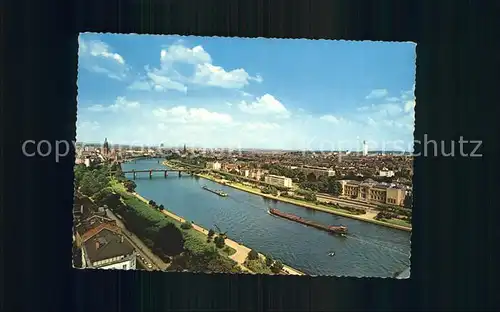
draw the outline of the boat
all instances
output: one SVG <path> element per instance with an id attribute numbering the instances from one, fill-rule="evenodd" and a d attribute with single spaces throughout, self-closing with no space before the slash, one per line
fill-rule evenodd
<path id="1" fill-rule="evenodd" d="M 309 220 L 304 219 L 298 216 L 280 211 L 274 208 L 269 208 L 268 212 L 272 215 L 278 216 L 299 223 L 320 229 L 328 232 L 338 234 L 342 234 L 340 235 L 347 233 L 347 227 L 340 225 L 342 226 L 329 226 L 325 225 Z"/>
<path id="2" fill-rule="evenodd" d="M 331 256 L 335 256 L 335 252 L 331 252 L 327 255 Z"/>
<path id="3" fill-rule="evenodd" d="M 229 195 L 221 190 L 214 190 L 210 189 L 206 186 L 201 187 L 203 188 L 203 189 L 218 195 L 222 197 L 226 197 Z"/>

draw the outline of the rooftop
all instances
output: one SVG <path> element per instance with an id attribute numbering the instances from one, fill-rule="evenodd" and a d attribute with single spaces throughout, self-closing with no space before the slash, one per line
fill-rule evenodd
<path id="1" fill-rule="evenodd" d="M 90 217 L 92 215 L 97 212 L 98 212 L 98 207 L 87 197 L 83 197 L 77 194 L 74 199 L 73 209 L 73 213 L 75 217 L 86 218 Z"/>
<path id="2" fill-rule="evenodd" d="M 113 232 L 107 229 L 104 229 L 97 234 L 86 242 L 84 244 L 85 249 L 87 254 L 90 261 L 93 262 L 104 260 L 120 256 L 126 256 L 132 254 L 134 250 L 133 246 L 121 235 Z"/>
<path id="3" fill-rule="evenodd" d="M 98 227 L 103 224 L 108 224 L 114 227 L 116 226 L 116 221 L 113 220 L 102 216 L 96 215 L 94 215 L 78 223 L 75 228 L 79 235 L 83 237 L 85 234 L 94 229 L 99 230 Z"/>

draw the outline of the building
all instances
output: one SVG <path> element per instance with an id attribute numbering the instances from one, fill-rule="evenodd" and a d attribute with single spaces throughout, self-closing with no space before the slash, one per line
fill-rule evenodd
<path id="1" fill-rule="evenodd" d="M 107 228 L 103 228 L 98 232 L 84 242 L 81 249 L 82 251 L 82 262 L 84 268 L 103 269 L 113 269 L 132 270 L 136 269 L 136 253 L 133 246 L 127 241 L 121 233 L 118 233 Z"/>
<path id="2" fill-rule="evenodd" d="M 269 172 L 269 170 L 255 169 L 250 169 L 248 177 L 249 177 L 256 180 L 260 181 L 263 176 Z"/>
<path id="3" fill-rule="evenodd" d="M 343 180 L 339 181 L 342 187 L 342 195 L 345 196 L 364 201 L 374 203 L 379 203 L 403 206 L 406 194 L 406 190 L 402 187 L 397 186 L 393 184 L 382 183 L 378 183 L 370 179 L 363 181 L 364 182 L 349 180 Z"/>
<path id="4" fill-rule="evenodd" d="M 386 169 L 387 168 L 383 168 L 383 169 L 379 171 L 379 176 L 382 177 L 393 177 L 395 175 L 394 171 Z"/>
<path id="5" fill-rule="evenodd" d="M 104 155 L 108 155 L 110 151 L 109 144 L 107 140 L 107 139 L 106 137 L 103 145 L 103 149 L 102 150 Z"/>
<path id="6" fill-rule="evenodd" d="M 105 269 L 136 269 L 136 253 L 134 248 L 125 238 L 121 232 L 121 229 L 117 226 L 115 221 L 104 216 L 94 215 L 77 224 L 75 228 L 75 242 L 77 247 L 81 249 L 82 265 L 83 268 Z"/>
<path id="7" fill-rule="evenodd" d="M 266 183 L 275 185 L 280 187 L 284 187 L 291 188 L 292 186 L 292 182 L 291 178 L 290 178 L 283 176 L 269 175 L 265 177 L 265 181 Z"/>
<path id="8" fill-rule="evenodd" d="M 366 142 L 367 141 L 363 141 L 363 156 L 367 156 L 368 154 L 368 146 Z"/>
<path id="9" fill-rule="evenodd" d="M 308 177 L 308 178 L 312 176 L 317 180 L 318 179 L 322 176 L 328 177 L 335 176 L 336 173 L 333 169 L 329 168 L 320 167 L 304 165 L 297 169 L 305 173 Z"/>
<path id="10" fill-rule="evenodd" d="M 206 167 L 207 169 L 216 170 L 221 170 L 221 163 L 220 163 L 216 161 L 217 162 L 208 162 L 206 163 Z"/>

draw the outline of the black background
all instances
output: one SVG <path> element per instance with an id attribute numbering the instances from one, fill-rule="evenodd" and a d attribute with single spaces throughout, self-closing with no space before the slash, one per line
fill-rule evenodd
<path id="1" fill-rule="evenodd" d="M 1 2 L 0 19 L 1 154 L 0 175 L 2 190 L 0 199 L 1 217 L 0 309 L 7 311 L 89 311 L 246 310 L 250 311 L 287 310 L 428 310 L 433 309 L 478 310 L 498 307 L 500 297 L 496 291 L 498 234 L 497 217 L 498 172 L 494 166 L 499 154 L 494 134 L 498 134 L 498 86 L 499 78 L 497 17 L 500 1 L 296 1 L 292 0 L 116 1 L 90 0 L 66 1 L 5 1 Z M 57 164 L 52 157 L 25 158 L 21 153 L 22 140 L 74 140 L 76 116 L 77 40 L 78 32 L 98 32 L 218 36 L 343 39 L 356 40 L 417 41 L 416 97 L 417 101 L 415 139 L 422 139 L 424 133 L 434 140 L 458 140 L 461 135 L 470 140 L 482 140 L 482 158 L 466 158 L 418 157 L 415 162 L 412 249 L 412 276 L 409 280 L 279 276 L 213 275 L 72 270 L 71 265 L 71 246 L 73 171 L 74 157 L 66 157 Z"/>

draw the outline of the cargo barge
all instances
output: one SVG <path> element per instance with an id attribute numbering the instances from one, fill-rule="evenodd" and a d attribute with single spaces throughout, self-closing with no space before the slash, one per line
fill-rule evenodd
<path id="1" fill-rule="evenodd" d="M 208 186 L 204 186 L 202 187 L 203 189 L 218 195 L 222 197 L 227 197 L 228 195 L 228 194 L 220 190 L 212 190 L 207 187 Z"/>
<path id="2" fill-rule="evenodd" d="M 347 233 L 347 227 L 343 226 L 329 226 L 321 224 L 318 223 L 313 221 L 307 220 L 292 214 L 282 212 L 278 210 L 273 208 L 269 208 L 269 213 L 273 215 L 277 216 L 306 225 L 332 233 L 345 235 L 343 234 Z"/>

